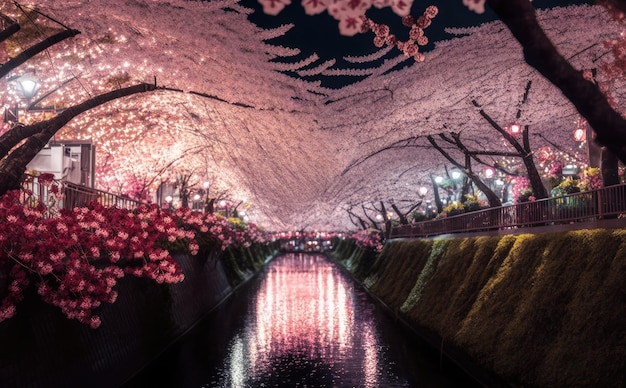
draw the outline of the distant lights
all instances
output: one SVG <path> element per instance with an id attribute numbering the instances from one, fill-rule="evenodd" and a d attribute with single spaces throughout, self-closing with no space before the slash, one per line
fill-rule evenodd
<path id="1" fill-rule="evenodd" d="M 517 134 L 521 133 L 522 129 L 521 125 L 516 123 L 512 123 L 509 127 L 509 132 L 513 134 Z"/>
<path id="2" fill-rule="evenodd" d="M 568 164 L 562 168 L 562 175 L 567 176 L 572 176 L 578 174 L 579 170 L 577 166 L 570 164 Z"/>

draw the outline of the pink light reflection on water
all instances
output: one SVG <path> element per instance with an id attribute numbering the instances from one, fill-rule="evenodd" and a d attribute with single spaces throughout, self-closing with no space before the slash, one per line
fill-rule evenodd
<path id="1" fill-rule="evenodd" d="M 293 365 L 284 366 L 295 370 L 308 360 L 323 360 L 323 365 L 313 365 L 309 368 L 332 368 L 333 379 L 342 379 L 344 373 L 352 373 L 351 379 L 359 379 L 358 386 L 373 387 L 379 386 L 378 375 L 380 369 L 378 355 L 379 344 L 371 322 L 363 319 L 355 320 L 355 302 L 352 284 L 339 274 L 339 270 L 320 256 L 310 255 L 287 255 L 270 264 L 255 300 L 250 302 L 251 308 L 244 331 L 231 342 L 229 353 L 228 373 L 231 386 L 245 386 L 246 382 L 254 381 L 260 376 L 268 376 L 282 373 L 276 366 L 276 360 L 289 360 Z M 292 355 L 298 355 L 295 361 Z"/>

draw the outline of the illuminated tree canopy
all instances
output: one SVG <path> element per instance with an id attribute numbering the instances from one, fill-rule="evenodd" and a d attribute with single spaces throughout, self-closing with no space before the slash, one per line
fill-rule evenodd
<path id="1" fill-rule="evenodd" d="M 14 74 L 34 73 L 43 83 L 29 112 L 7 76 L 0 91 L 5 107 L 20 105 L 22 122 L 37 121 L 97 94 L 143 82 L 157 84 L 161 89 L 116 100 L 77 116 L 56 135 L 55 140 L 91 139 L 97 146 L 98 187 L 114 190 L 131 179 L 158 182 L 174 179 L 177 173 L 194 173 L 199 181 L 213 181 L 213 189 L 250 203 L 250 220 L 269 229 L 301 229 L 322 230 L 354 228 L 345 210 L 354 204 L 384 200 L 414 200 L 421 185 L 429 185 L 431 174 L 441 172 L 447 161 L 428 144 L 426 136 L 448 131 L 462 132 L 464 140 L 473 147 L 503 148 L 507 147 L 479 114 L 473 99 L 503 127 L 517 120 L 530 128 L 534 148 L 546 147 L 582 160 L 584 156 L 572 136 L 580 115 L 560 91 L 524 62 L 521 47 L 501 22 L 493 22 L 477 27 L 449 30 L 457 37 L 437 43 L 419 64 L 399 50 L 372 45 L 369 55 L 343 58 L 356 66 L 348 68 L 316 55 L 295 61 L 300 49 L 272 44 L 272 39 L 285 35 L 292 25 L 265 31 L 247 20 L 251 10 L 233 0 L 219 1 L 56 1 L 42 0 L 35 2 L 41 14 L 30 12 L 32 4 L 16 7 L 14 2 L 3 2 L 0 12 L 20 22 L 22 30 L 4 44 L 3 62 L 18 54 L 31 42 L 65 28 L 77 29 L 81 34 L 56 45 L 16 69 Z M 581 6 L 538 11 L 538 20 L 561 54 L 579 70 L 596 69 L 613 54 L 603 44 L 621 32 L 603 7 Z M 320 81 L 306 81 L 311 74 L 327 77 L 354 75 L 359 80 L 336 90 L 323 86 Z M 613 79 L 611 92 L 618 104 L 625 87 L 620 79 Z M 527 82 L 533 82 L 526 104 L 520 105 Z"/>

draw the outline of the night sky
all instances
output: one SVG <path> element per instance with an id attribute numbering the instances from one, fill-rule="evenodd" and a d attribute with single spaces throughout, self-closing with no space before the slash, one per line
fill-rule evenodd
<path id="1" fill-rule="evenodd" d="M 270 43 L 289 47 L 298 47 L 302 51 L 301 55 L 289 59 L 289 62 L 296 62 L 306 58 L 314 52 L 322 58 L 313 67 L 330 58 L 337 58 L 336 68 L 357 68 L 358 64 L 347 63 L 340 59 L 344 56 L 358 56 L 370 54 L 378 50 L 372 43 L 374 34 L 370 32 L 352 37 L 347 37 L 339 35 L 338 22 L 326 12 L 313 16 L 306 15 L 299 0 L 295 0 L 276 16 L 266 15 L 257 0 L 242 0 L 241 4 L 256 10 L 250 17 L 251 21 L 260 26 L 269 28 L 295 22 L 295 27 L 284 36 L 270 41 Z M 498 19 L 488 6 L 484 14 L 478 15 L 466 8 L 460 0 L 415 0 L 412 9 L 412 15 L 417 16 L 422 14 L 426 6 L 434 4 L 439 6 L 439 13 L 430 27 L 425 30 L 431 43 L 422 49 L 429 52 L 434 46 L 432 42 L 453 38 L 443 30 L 449 27 L 466 27 L 480 24 Z M 397 35 L 400 40 L 407 40 L 408 28 L 401 26 L 401 18 L 393 13 L 389 7 L 380 10 L 373 7 L 366 14 L 377 23 L 385 22 L 391 27 L 391 31 Z M 576 4 L 593 4 L 593 0 L 589 1 L 577 0 L 534 0 L 533 5 L 537 8 L 548 8 Z M 308 80 L 321 79 L 323 86 L 338 87 L 345 83 L 353 82 L 359 79 L 354 77 L 332 77 L 317 76 L 304 78 Z M 386 57 L 394 57 L 399 54 L 399 50 L 393 50 Z M 408 60 L 402 66 L 410 65 L 414 61 Z"/>

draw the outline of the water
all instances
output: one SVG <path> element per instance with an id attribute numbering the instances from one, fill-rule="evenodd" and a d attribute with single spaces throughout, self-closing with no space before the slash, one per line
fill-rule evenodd
<path id="1" fill-rule="evenodd" d="M 469 387 L 476 385 L 452 365 L 441 360 L 437 352 L 428 348 L 375 304 L 362 289 L 322 255 L 286 254 L 274 259 L 261 274 L 251 281 L 200 323 L 188 334 L 127 385 L 131 387 L 348 387 Z"/>

